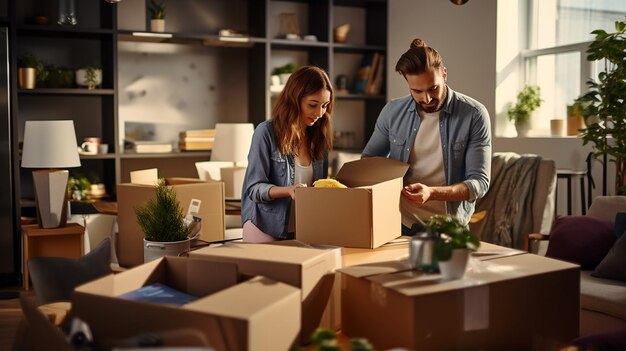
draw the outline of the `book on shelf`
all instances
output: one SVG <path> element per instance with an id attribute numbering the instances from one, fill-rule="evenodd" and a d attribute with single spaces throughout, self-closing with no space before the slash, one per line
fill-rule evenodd
<path id="1" fill-rule="evenodd" d="M 191 137 L 198 138 L 214 138 L 215 136 L 215 129 L 197 129 L 195 130 L 190 130 L 182 131 L 178 134 L 180 139 Z"/>
<path id="2" fill-rule="evenodd" d="M 171 143 L 162 142 L 154 141 L 125 141 L 125 149 L 133 151 L 137 153 L 165 153 L 172 152 L 173 148 Z"/>
<path id="3" fill-rule="evenodd" d="M 211 150 L 213 146 L 213 141 L 181 141 L 183 140 L 179 141 L 178 146 L 181 151 L 192 151 L 207 150 Z"/>
<path id="4" fill-rule="evenodd" d="M 153 283 L 123 294 L 117 297 L 124 299 L 161 304 L 168 304 L 180 306 L 191 302 L 197 299 L 196 297 L 185 293 L 160 283 Z"/>
<path id="5" fill-rule="evenodd" d="M 385 55 L 379 55 L 374 71 L 372 75 L 372 79 L 369 83 L 366 89 L 366 95 L 378 95 L 380 92 L 382 86 L 384 69 L 384 63 Z"/>
<path id="6" fill-rule="evenodd" d="M 357 76 L 354 84 L 353 93 L 358 94 L 367 94 L 371 87 L 375 78 L 376 70 L 379 65 L 381 55 L 375 51 L 374 53 L 370 53 L 364 54 L 361 64 L 357 72 Z"/>

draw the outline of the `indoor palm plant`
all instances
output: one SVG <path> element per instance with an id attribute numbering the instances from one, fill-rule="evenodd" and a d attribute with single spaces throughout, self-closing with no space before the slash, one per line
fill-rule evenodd
<path id="1" fill-rule="evenodd" d="M 435 215 L 430 217 L 425 226 L 426 231 L 429 235 L 439 238 L 435 243 L 435 256 L 438 262 L 439 268 L 444 278 L 459 278 L 463 276 L 470 252 L 477 250 L 480 245 L 479 239 L 469 231 L 468 227 L 463 224 L 455 217 L 449 214 Z"/>
<path id="2" fill-rule="evenodd" d="M 540 87 L 535 85 L 526 85 L 517 95 L 517 100 L 515 104 L 510 103 L 507 108 L 507 112 L 509 120 L 514 122 L 518 135 L 523 137 L 527 136 L 528 131 L 530 127 L 530 121 L 531 113 L 539 107 L 543 101 L 540 96 Z"/>
<path id="3" fill-rule="evenodd" d="M 615 32 L 609 33 L 600 29 L 592 32 L 595 36 L 595 40 L 589 45 L 587 60 L 592 61 L 600 61 L 604 62 L 604 68 L 598 75 L 597 80 L 589 80 L 587 84 L 591 90 L 580 99 L 588 103 L 588 117 L 586 117 L 586 128 L 582 129 L 583 144 L 593 143 L 595 156 L 608 155 L 615 164 L 616 173 L 615 178 L 615 188 L 617 194 L 626 195 L 626 105 L 625 101 L 626 95 L 626 61 L 623 56 L 626 51 L 626 21 L 616 21 L 615 26 Z"/>
<path id="4" fill-rule="evenodd" d="M 166 184 L 164 179 L 160 179 L 155 189 L 156 197 L 135 208 L 135 212 L 138 223 L 144 233 L 144 261 L 147 262 L 167 254 L 176 255 L 189 249 L 190 245 L 190 241 L 189 236 L 191 232 L 190 227 L 186 225 L 182 207 L 177 197 L 174 189 Z"/>

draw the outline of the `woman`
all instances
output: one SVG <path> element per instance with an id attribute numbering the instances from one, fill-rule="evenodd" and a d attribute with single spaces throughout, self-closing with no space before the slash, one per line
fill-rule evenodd
<path id="1" fill-rule="evenodd" d="M 243 240 L 247 242 L 265 242 L 294 238 L 295 218 L 294 204 L 296 188 L 311 185 L 315 180 L 328 177 L 328 152 L 332 147 L 331 115 L 333 110 L 334 96 L 332 85 L 327 75 L 322 69 L 312 66 L 305 66 L 292 73 L 278 99 L 272 113 L 272 118 L 258 125 L 254 134 L 248 158 L 248 163 L 242 191 L 242 208 Z"/>

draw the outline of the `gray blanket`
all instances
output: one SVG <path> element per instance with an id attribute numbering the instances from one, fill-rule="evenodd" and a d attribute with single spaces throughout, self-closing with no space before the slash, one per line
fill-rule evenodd
<path id="1" fill-rule="evenodd" d="M 525 236 L 533 231 L 532 209 L 533 197 L 533 192 L 535 185 L 537 168 L 541 160 L 540 156 L 527 154 L 521 155 L 514 153 L 494 153 L 492 160 L 492 168 L 490 188 L 485 197 L 477 201 L 476 213 L 485 209 L 488 213 L 483 220 L 481 240 L 503 246 L 523 249 Z"/>

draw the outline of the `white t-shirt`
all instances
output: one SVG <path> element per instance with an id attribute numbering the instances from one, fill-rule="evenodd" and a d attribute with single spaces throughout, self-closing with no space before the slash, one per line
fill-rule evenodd
<path id="1" fill-rule="evenodd" d="M 428 113 L 420 111 L 420 115 L 421 123 L 415 139 L 415 141 L 409 156 L 409 162 L 410 166 L 404 178 L 404 185 L 415 183 L 422 183 L 429 186 L 445 186 L 446 184 L 442 147 L 440 135 L 440 112 Z M 402 215 L 402 224 L 410 228 L 418 219 L 424 222 L 431 216 L 435 214 L 446 214 L 446 205 L 445 201 L 429 201 L 424 204 L 419 206 L 411 202 L 403 196 L 401 196 L 400 206 Z"/>

